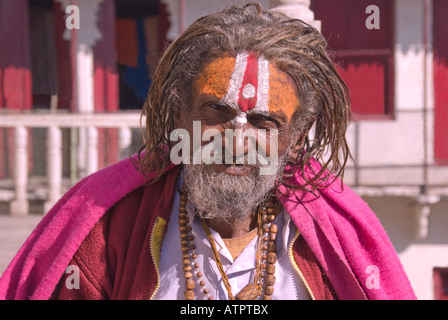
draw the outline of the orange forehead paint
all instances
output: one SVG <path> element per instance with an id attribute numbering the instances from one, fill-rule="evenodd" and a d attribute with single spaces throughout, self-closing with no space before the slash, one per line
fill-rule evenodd
<path id="1" fill-rule="evenodd" d="M 270 75 L 269 80 L 270 85 L 269 92 L 269 110 L 274 112 L 282 110 L 287 116 L 289 120 L 290 119 L 295 110 L 299 107 L 299 100 L 297 96 L 296 91 L 292 83 L 292 81 L 286 73 L 282 72 L 275 67 L 271 63 L 269 66 L 269 71 Z"/>
<path id="2" fill-rule="evenodd" d="M 279 70 L 263 57 L 256 54 L 243 52 L 238 54 L 236 58 L 230 57 L 224 57 L 216 59 L 206 66 L 197 79 L 194 85 L 195 92 L 198 94 L 208 94 L 213 95 L 231 106 L 238 106 L 243 116 L 239 119 L 244 120 L 247 112 L 251 110 L 260 111 L 283 111 L 289 119 L 299 105 L 299 101 L 294 88 L 293 84 L 288 75 Z"/>
<path id="3" fill-rule="evenodd" d="M 200 74 L 197 79 L 194 86 L 196 93 L 201 94 L 201 93 L 213 95 L 220 99 L 224 98 L 226 94 L 228 89 L 231 76 L 235 66 L 236 59 L 233 57 L 223 57 L 215 60 L 208 64 L 205 68 Z"/>

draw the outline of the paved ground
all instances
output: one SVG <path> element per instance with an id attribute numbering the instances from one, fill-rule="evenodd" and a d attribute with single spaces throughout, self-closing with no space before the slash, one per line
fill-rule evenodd
<path id="1" fill-rule="evenodd" d="M 24 217 L 14 217 L 4 214 L 0 214 L 0 275 L 2 274 L 16 253 L 27 238 L 43 217 L 43 215 L 32 214 Z"/>

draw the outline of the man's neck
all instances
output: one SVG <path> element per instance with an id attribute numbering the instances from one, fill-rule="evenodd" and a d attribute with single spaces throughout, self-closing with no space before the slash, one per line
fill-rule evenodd
<path id="1" fill-rule="evenodd" d="M 206 220 L 206 222 L 210 228 L 216 231 L 222 237 L 220 238 L 226 239 L 240 237 L 246 234 L 252 230 L 257 227 L 257 215 L 255 211 L 252 215 L 243 220 L 238 220 L 234 219 L 230 220 L 225 220 L 217 218 L 210 219 Z"/>

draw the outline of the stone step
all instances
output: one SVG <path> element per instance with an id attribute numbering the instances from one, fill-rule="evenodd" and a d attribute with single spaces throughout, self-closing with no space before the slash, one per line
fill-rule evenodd
<path id="1" fill-rule="evenodd" d="M 11 216 L 3 214 L 0 214 L 0 275 L 2 274 L 22 245 L 43 217 L 43 215 L 31 214 L 27 216 Z"/>

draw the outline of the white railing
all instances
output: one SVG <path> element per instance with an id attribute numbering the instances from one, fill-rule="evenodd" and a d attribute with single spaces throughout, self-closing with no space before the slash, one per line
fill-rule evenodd
<path id="1" fill-rule="evenodd" d="M 98 170 L 98 128 L 119 128 L 119 135 L 118 142 L 120 150 L 125 150 L 130 146 L 132 138 L 131 128 L 140 128 L 140 112 L 123 112 L 96 114 L 50 113 L 0 113 L 0 128 L 14 128 L 13 134 L 14 156 L 13 187 L 14 199 L 10 202 L 9 211 L 11 215 L 27 215 L 29 211 L 29 200 L 27 194 L 29 182 L 28 172 L 29 132 L 28 128 L 47 128 L 46 150 L 47 198 L 44 204 L 44 214 L 62 197 L 62 179 L 63 175 L 62 164 L 63 157 L 62 148 L 62 128 L 78 128 L 79 134 L 78 154 L 85 155 L 85 167 L 84 176 L 94 172 Z"/>

